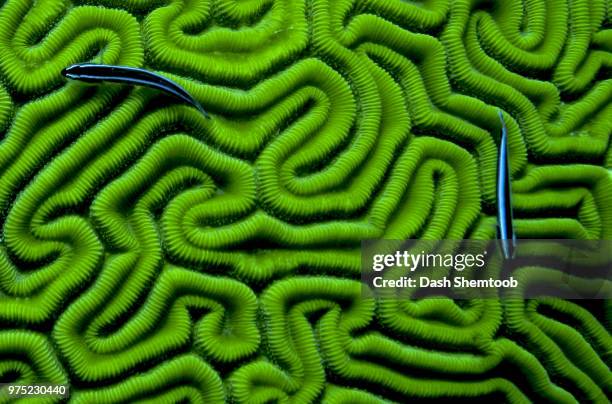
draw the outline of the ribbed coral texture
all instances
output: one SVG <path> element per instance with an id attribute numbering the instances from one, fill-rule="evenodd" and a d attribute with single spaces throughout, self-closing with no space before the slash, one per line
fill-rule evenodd
<path id="1" fill-rule="evenodd" d="M 519 238 L 612 239 L 612 4 L 605 0 L 427 0 L 5 0 L 0 7 L 0 381 L 26 384 L 39 381 L 70 384 L 73 403 L 271 403 L 359 403 L 410 402 L 420 399 L 481 399 L 485 402 L 608 402 L 612 389 L 612 308 L 608 301 L 565 301 L 554 298 L 469 301 L 369 299 L 362 296 L 360 281 L 360 240 L 376 238 L 495 239 L 495 183 L 500 109 L 508 126 L 516 232 Z M 146 68 L 175 80 L 193 94 L 213 118 L 207 121 L 196 109 L 150 89 L 108 84 L 96 86 L 66 81 L 59 72 L 70 64 L 89 61 Z M 60 401 L 49 397 L 35 402 Z"/>

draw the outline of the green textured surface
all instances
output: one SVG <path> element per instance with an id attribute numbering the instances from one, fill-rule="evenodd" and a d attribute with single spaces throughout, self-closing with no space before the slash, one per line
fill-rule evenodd
<path id="1" fill-rule="evenodd" d="M 497 113 L 501 107 L 508 125 L 517 233 L 522 237 L 612 239 L 612 3 L 608 1 L 435 1 L 153 0 L 7 0 L 0 9 L 0 381 L 25 383 L 35 380 L 72 384 L 71 401 L 79 403 L 157 402 L 288 402 L 371 403 L 447 397 L 517 402 L 607 402 L 612 390 L 612 309 L 608 301 L 572 302 L 553 299 L 522 301 L 369 300 L 361 298 L 359 240 L 366 238 L 493 238 Z M 214 115 L 208 122 L 194 109 L 152 91 L 119 86 L 94 87 L 65 82 L 59 71 L 69 64 L 88 60 L 147 67 L 179 81 Z"/>

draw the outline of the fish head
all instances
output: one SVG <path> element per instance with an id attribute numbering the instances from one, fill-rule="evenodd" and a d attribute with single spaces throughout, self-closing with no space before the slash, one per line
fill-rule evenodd
<path id="1" fill-rule="evenodd" d="M 65 77 L 69 79 L 78 79 L 81 73 L 81 66 L 79 65 L 72 65 L 62 69 L 61 74 Z"/>
<path id="2" fill-rule="evenodd" d="M 77 80 L 85 82 L 93 82 L 98 81 L 90 78 L 91 73 L 91 67 L 96 65 L 89 63 L 84 63 L 80 64 L 75 64 L 62 69 L 61 74 L 65 77 L 72 80 Z"/>

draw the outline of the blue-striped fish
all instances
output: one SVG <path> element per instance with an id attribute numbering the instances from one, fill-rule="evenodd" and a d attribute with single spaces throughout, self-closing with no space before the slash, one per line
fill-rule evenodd
<path id="1" fill-rule="evenodd" d="M 62 75 L 69 79 L 81 81 L 89 83 L 115 83 L 142 86 L 148 87 L 168 93 L 181 100 L 197 108 L 206 118 L 210 119 L 209 115 L 203 108 L 200 103 L 181 86 L 173 81 L 165 77 L 153 72 L 144 69 L 126 66 L 120 66 L 88 63 L 71 65 L 62 70 Z"/>
<path id="2" fill-rule="evenodd" d="M 502 112 L 498 110 L 498 114 L 501 122 L 501 137 L 499 151 L 497 173 L 497 213 L 498 235 L 501 245 L 503 254 L 505 259 L 510 259 L 514 257 L 517 243 L 513 223 L 513 213 L 511 193 L 511 175 L 509 165 L 507 135 L 507 130 Z"/>

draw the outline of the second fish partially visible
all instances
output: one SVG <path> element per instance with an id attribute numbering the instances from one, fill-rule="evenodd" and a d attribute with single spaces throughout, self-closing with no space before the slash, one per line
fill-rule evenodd
<path id="1" fill-rule="evenodd" d="M 501 245 L 503 254 L 505 259 L 509 259 L 514 258 L 517 243 L 513 223 L 513 211 L 511 193 L 511 175 L 509 165 L 507 135 L 507 130 L 502 112 L 498 111 L 499 118 L 501 122 L 501 137 L 499 149 L 497 172 L 497 213 L 498 235 Z"/>

